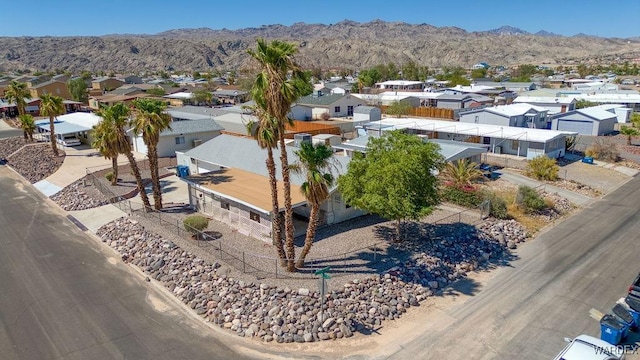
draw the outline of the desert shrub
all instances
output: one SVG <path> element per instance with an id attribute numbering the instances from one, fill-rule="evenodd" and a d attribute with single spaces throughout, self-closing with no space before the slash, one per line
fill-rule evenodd
<path id="1" fill-rule="evenodd" d="M 105 174 L 105 178 L 109 181 L 111 182 L 112 181 L 114 176 L 113 172 L 109 172 Z"/>
<path id="2" fill-rule="evenodd" d="M 490 191 L 485 191 L 483 195 L 484 200 L 488 200 L 490 204 L 489 213 L 490 215 L 498 219 L 509 219 L 510 217 L 507 208 L 507 204 L 505 200 L 501 197 L 494 193 Z"/>
<path id="3" fill-rule="evenodd" d="M 558 176 L 559 167 L 556 163 L 556 160 L 544 155 L 541 155 L 529 161 L 527 165 L 527 175 L 533 177 L 539 180 L 547 180 L 552 181 L 557 180 Z"/>
<path id="4" fill-rule="evenodd" d="M 207 228 L 209 221 L 207 217 L 200 215 L 190 215 L 183 220 L 183 224 L 186 230 L 193 235 L 197 235 L 205 229 Z"/>
<path id="5" fill-rule="evenodd" d="M 585 155 L 593 158 L 599 160 L 611 162 L 617 162 L 619 159 L 619 152 L 616 144 L 607 139 L 601 138 L 595 138 L 591 146 L 585 150 Z"/>
<path id="6" fill-rule="evenodd" d="M 518 187 L 518 192 L 516 196 L 516 203 L 521 209 L 527 213 L 534 213 L 541 210 L 547 208 L 547 204 L 542 196 L 532 188 L 524 185 Z"/>
<path id="7" fill-rule="evenodd" d="M 479 206 L 483 199 L 482 193 L 478 191 L 475 187 L 471 186 L 460 186 L 448 185 L 441 188 L 440 193 L 441 200 L 465 207 L 470 208 L 475 208 Z"/>
<path id="8" fill-rule="evenodd" d="M 320 117 L 321 119 L 326 121 L 330 119 L 331 116 L 330 115 L 328 112 L 325 112 L 320 115 Z"/>

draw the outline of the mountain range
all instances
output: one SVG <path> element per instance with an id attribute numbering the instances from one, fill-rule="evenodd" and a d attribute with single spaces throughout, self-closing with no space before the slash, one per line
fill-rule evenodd
<path id="1" fill-rule="evenodd" d="M 250 64 L 247 49 L 254 47 L 256 38 L 279 39 L 295 42 L 299 47 L 298 62 L 307 67 L 359 69 L 390 62 L 401 64 L 410 61 L 430 67 L 455 66 L 469 67 L 478 62 L 507 66 L 525 63 L 542 64 L 606 63 L 640 58 L 640 42 L 638 38 L 622 39 L 578 35 L 570 37 L 562 36 L 541 30 L 533 35 L 516 27 L 506 26 L 487 31 L 471 32 L 455 27 L 438 27 L 427 24 L 412 24 L 376 20 L 364 23 L 345 20 L 335 24 L 316 24 L 296 23 L 290 26 L 272 25 L 234 30 L 204 28 L 171 30 L 155 34 L 116 34 L 101 36 L 52 37 L 0 37 L 0 72 L 25 69 L 46 71 L 56 69 L 77 72 L 84 70 L 99 71 L 132 72 L 167 70 L 229 70 L 240 69 Z"/>

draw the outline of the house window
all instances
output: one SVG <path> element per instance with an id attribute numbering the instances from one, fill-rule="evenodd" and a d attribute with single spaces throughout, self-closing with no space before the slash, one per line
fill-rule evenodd
<path id="1" fill-rule="evenodd" d="M 334 112 L 336 113 L 340 113 L 341 109 L 340 110 L 340 106 L 335 106 L 334 108 Z"/>
<path id="2" fill-rule="evenodd" d="M 249 212 L 250 218 L 250 219 L 259 223 L 260 223 L 260 215 L 258 213 L 251 211 Z"/>
<path id="3" fill-rule="evenodd" d="M 191 158 L 191 164 L 196 164 L 196 159 L 195 158 Z"/>
<path id="4" fill-rule="evenodd" d="M 222 209 L 229 210 L 230 210 L 230 206 L 229 202 L 225 201 L 221 201 L 220 205 Z"/>
<path id="5" fill-rule="evenodd" d="M 184 136 L 177 136 L 179 137 L 175 137 L 175 144 L 177 145 L 184 144 L 185 142 L 185 140 Z"/>
<path id="6" fill-rule="evenodd" d="M 479 117 L 480 116 L 476 115 L 474 121 L 475 123 L 479 123 Z"/>

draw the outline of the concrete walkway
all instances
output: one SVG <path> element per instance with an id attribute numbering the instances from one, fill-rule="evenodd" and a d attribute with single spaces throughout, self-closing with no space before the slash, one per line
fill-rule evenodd
<path id="1" fill-rule="evenodd" d="M 525 185 L 534 188 L 543 185 L 546 192 L 552 193 L 556 193 L 573 203 L 580 206 L 585 206 L 596 200 L 596 199 L 582 194 L 544 183 L 530 178 L 508 169 L 502 169 L 495 172 L 499 173 L 501 178 L 518 185 Z"/>
<path id="2" fill-rule="evenodd" d="M 114 220 L 127 215 L 127 214 L 114 205 L 110 204 L 99 207 L 84 210 L 72 211 L 68 211 L 68 214 L 74 218 L 87 228 L 91 232 L 95 234 L 100 227 Z"/>

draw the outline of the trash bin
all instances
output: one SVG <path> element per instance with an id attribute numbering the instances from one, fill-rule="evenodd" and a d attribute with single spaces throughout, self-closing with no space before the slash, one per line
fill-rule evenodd
<path id="1" fill-rule="evenodd" d="M 601 339 L 613 345 L 617 345 L 621 342 L 623 333 L 625 330 L 625 325 L 616 319 L 613 315 L 607 314 L 600 319 L 601 331 Z"/>
<path id="2" fill-rule="evenodd" d="M 189 167 L 185 165 L 178 165 L 176 168 L 176 175 L 181 178 L 186 177 L 189 175 Z"/>
<path id="3" fill-rule="evenodd" d="M 625 302 L 629 308 L 627 310 L 631 315 L 633 317 L 636 328 L 640 328 L 640 300 L 638 300 L 630 296 L 625 297 Z"/>
<path id="4" fill-rule="evenodd" d="M 633 317 L 627 310 L 624 306 L 620 304 L 616 304 L 612 309 L 613 314 L 615 315 L 617 319 L 623 323 L 627 328 L 627 333 L 623 334 L 623 338 L 625 338 L 628 332 L 628 330 L 635 327 L 635 322 Z"/>
<path id="5" fill-rule="evenodd" d="M 593 164 L 594 160 L 593 157 L 584 157 L 582 160 L 583 163 L 592 164 Z"/>

